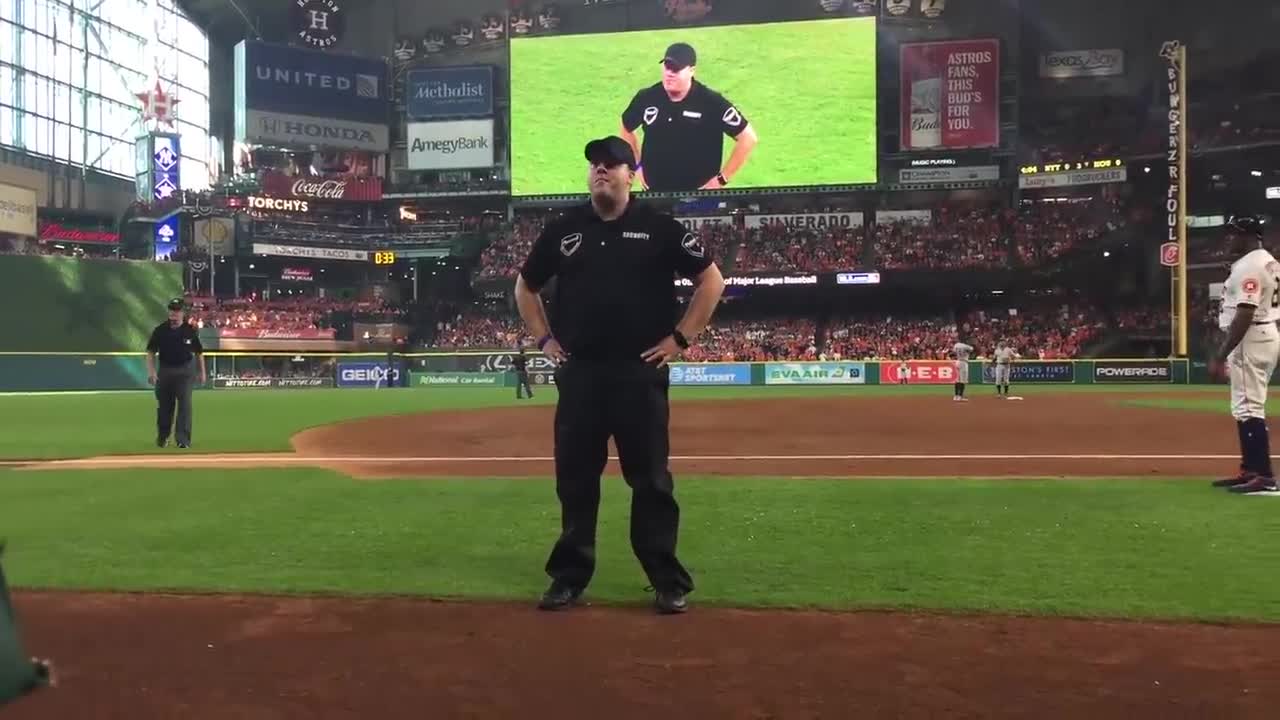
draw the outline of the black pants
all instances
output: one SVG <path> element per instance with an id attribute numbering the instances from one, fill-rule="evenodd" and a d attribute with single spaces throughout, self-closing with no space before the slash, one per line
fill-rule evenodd
<path id="1" fill-rule="evenodd" d="M 157 438 L 167 440 L 172 429 L 179 444 L 187 445 L 191 444 L 192 426 L 192 393 L 195 382 L 196 369 L 193 363 L 185 366 L 175 367 L 160 366 L 157 370 L 157 381 L 155 387 L 155 393 L 157 401 Z M 175 403 L 177 412 L 176 428 L 174 428 Z"/>
<path id="2" fill-rule="evenodd" d="M 562 514 L 562 532 L 547 561 L 546 571 L 556 582 L 584 589 L 594 574 L 596 530 L 601 488 L 600 479 L 607 462 L 609 437 L 614 438 L 624 479 L 632 490 L 630 534 L 633 551 L 655 589 L 692 591 L 693 580 L 676 556 L 680 510 L 673 494 L 673 478 L 669 470 L 669 415 L 667 370 L 638 363 L 621 367 L 615 364 L 596 364 L 572 358 L 555 371 L 559 395 L 555 418 L 556 487 Z"/>
<path id="3" fill-rule="evenodd" d="M 533 398 L 533 393 L 528 372 L 524 371 L 517 371 L 517 389 L 516 396 L 519 400 L 522 396 L 522 389 L 526 392 L 529 398 Z"/>

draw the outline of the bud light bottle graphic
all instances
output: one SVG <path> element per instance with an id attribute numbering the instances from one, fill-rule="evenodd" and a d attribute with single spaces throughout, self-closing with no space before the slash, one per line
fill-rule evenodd
<path id="1" fill-rule="evenodd" d="M 910 134 L 909 147 L 913 149 L 936 148 L 942 146 L 941 119 L 941 93 L 942 81 L 941 77 L 928 77 L 914 80 L 911 85 L 910 106 Z"/>

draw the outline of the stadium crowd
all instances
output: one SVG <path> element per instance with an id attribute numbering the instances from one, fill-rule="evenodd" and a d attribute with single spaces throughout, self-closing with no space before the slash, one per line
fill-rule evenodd
<path id="1" fill-rule="evenodd" d="M 262 300 L 252 297 L 214 299 L 206 296 L 187 296 L 188 314 L 191 323 L 200 328 L 210 327 L 218 329 L 286 332 L 331 329 L 336 326 L 335 316 L 341 313 L 354 318 L 376 322 L 393 322 L 405 318 L 405 310 L 383 301 L 361 301 L 314 297 Z"/>

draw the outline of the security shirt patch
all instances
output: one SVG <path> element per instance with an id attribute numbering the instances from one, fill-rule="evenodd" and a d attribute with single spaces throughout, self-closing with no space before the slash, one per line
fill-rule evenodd
<path id="1" fill-rule="evenodd" d="M 730 127 L 737 127 L 741 125 L 743 121 L 741 113 L 734 107 L 730 106 L 723 114 L 722 119 L 725 124 Z"/>
<path id="2" fill-rule="evenodd" d="M 659 109 L 654 106 L 649 106 L 644 109 L 643 114 L 643 121 L 646 126 L 652 125 L 659 115 Z"/>
<path id="3" fill-rule="evenodd" d="M 705 250 L 703 245 L 697 237 L 692 233 L 686 233 L 681 243 L 684 250 L 690 255 L 696 258 L 703 258 L 705 255 Z"/>
<path id="4" fill-rule="evenodd" d="M 582 233 L 576 233 L 563 237 L 560 242 L 560 251 L 565 257 L 569 257 L 578 250 L 582 243 Z"/>

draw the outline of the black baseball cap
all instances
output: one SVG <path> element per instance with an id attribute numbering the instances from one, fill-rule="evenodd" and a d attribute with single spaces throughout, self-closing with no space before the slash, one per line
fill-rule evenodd
<path id="1" fill-rule="evenodd" d="M 585 158 L 590 162 L 599 162 L 609 164 L 627 164 L 630 168 L 635 169 L 637 164 L 633 151 L 629 143 L 617 136 L 608 136 L 603 138 L 592 140 L 586 144 L 584 151 Z"/>
<path id="2" fill-rule="evenodd" d="M 182 310 L 185 308 L 185 304 L 182 298 L 173 298 L 168 302 L 167 306 L 169 310 Z"/>
<path id="3" fill-rule="evenodd" d="M 696 52 L 692 46 L 686 43 L 675 43 L 668 47 L 660 64 L 670 63 L 680 69 L 687 67 L 696 65 L 697 61 L 697 57 Z"/>

